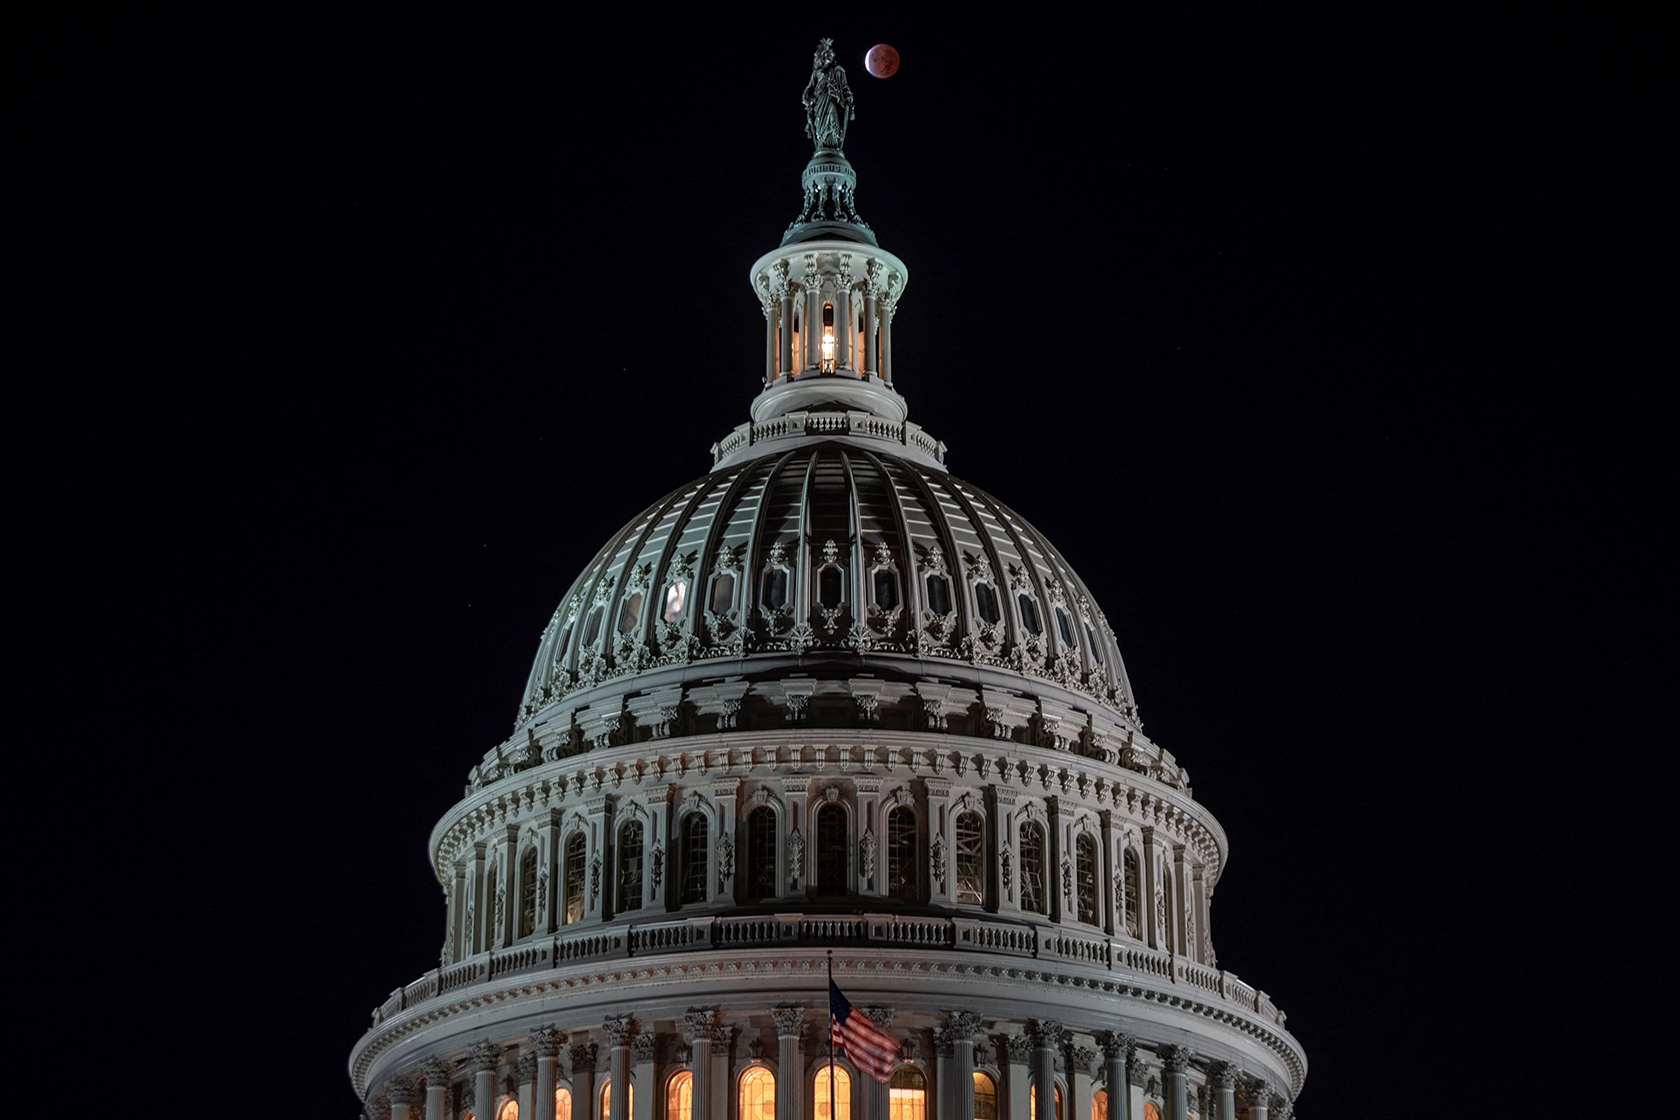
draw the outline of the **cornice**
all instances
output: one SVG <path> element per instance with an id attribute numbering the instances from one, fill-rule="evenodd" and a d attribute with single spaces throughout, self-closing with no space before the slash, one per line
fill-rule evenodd
<path id="1" fill-rule="evenodd" d="M 664 988 L 678 1002 L 693 985 L 753 977 L 784 981 L 790 989 L 820 989 L 827 963 L 823 953 L 809 951 L 744 953 L 734 950 L 691 954 L 683 958 L 579 963 L 540 975 L 497 978 L 429 1000 L 375 1025 L 355 1044 L 348 1069 L 357 1094 L 364 1094 L 380 1056 L 436 1028 L 447 1030 L 454 1021 L 489 1006 L 499 1007 L 500 1018 L 557 1014 L 547 1003 L 554 996 L 596 992 L 625 1004 L 647 1005 Z M 1065 1004 L 1082 992 L 1121 1001 L 1109 1014 L 1151 1020 L 1150 1005 L 1200 1019 L 1213 1030 L 1233 1032 L 1269 1053 L 1287 1075 L 1291 1098 L 1301 1090 L 1308 1069 L 1304 1050 L 1291 1033 L 1259 1013 L 1207 992 L 1145 976 L 1112 973 L 1065 962 L 989 960 L 896 948 L 878 956 L 853 951 L 833 958 L 834 976 L 855 988 L 867 988 L 876 977 L 891 977 L 895 986 L 921 979 L 972 986 L 994 998 L 1007 990 L 1024 1001 L 1057 1004 L 1057 1014 L 1080 1029 L 1085 1025 L 1077 1007 Z M 599 1012 L 599 1003 L 579 999 L 580 1024 Z"/>

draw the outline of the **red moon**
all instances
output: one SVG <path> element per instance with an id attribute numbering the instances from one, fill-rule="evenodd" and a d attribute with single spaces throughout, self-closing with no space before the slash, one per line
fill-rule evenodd
<path id="1" fill-rule="evenodd" d="M 866 68 L 873 76 L 884 79 L 892 76 L 899 69 L 899 55 L 895 48 L 886 44 L 877 44 L 867 52 L 865 60 Z"/>

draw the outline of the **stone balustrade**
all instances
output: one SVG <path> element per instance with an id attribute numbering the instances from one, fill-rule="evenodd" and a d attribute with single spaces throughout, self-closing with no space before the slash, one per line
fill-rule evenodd
<path id="1" fill-rule="evenodd" d="M 1267 996 L 1226 971 L 1210 968 L 1176 955 L 1115 938 L 1074 936 L 1057 927 L 999 921 L 891 914 L 828 915 L 780 913 L 750 916 L 717 916 L 670 921 L 634 922 L 487 952 L 428 974 L 397 990 L 371 1014 L 375 1025 L 459 989 L 505 977 L 522 976 L 579 962 L 756 946 L 811 947 L 893 947 L 895 951 L 929 949 L 1026 958 L 1131 976 L 1193 989 L 1282 1026 L 1287 1018 Z"/>
<path id="2" fill-rule="evenodd" d="M 842 412 L 794 412 L 763 421 L 739 425 L 727 436 L 711 446 L 714 467 L 744 448 L 776 440 L 816 435 L 860 437 L 892 443 L 926 455 L 939 465 L 944 466 L 946 445 L 928 434 L 918 425 L 908 421 L 898 422 L 864 411 Z"/>

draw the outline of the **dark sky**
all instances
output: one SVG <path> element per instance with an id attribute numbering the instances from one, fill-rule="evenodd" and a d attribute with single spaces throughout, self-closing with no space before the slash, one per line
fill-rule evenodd
<path id="1" fill-rule="evenodd" d="M 1303 1116 L 1423 1105 L 1428 1088 L 1505 1113 L 1519 1065 L 1543 1098 L 1571 1038 L 1623 1024 L 1604 961 L 1653 949 L 1636 924 L 1663 859 L 1635 791 L 1666 790 L 1646 703 L 1670 596 L 1652 580 L 1674 512 L 1659 371 L 1674 373 L 1672 183 L 1657 170 L 1673 136 L 1672 93 L 1651 27 L 1569 23 L 1518 7 L 1501 17 L 1183 13 L 1169 21 L 906 21 L 890 14 L 662 24 L 650 9 L 618 23 L 516 22 L 431 4 L 397 15 L 254 13 L 226 6 L 57 15 L 8 37 L 13 173 L 28 199 L 12 212 L 11 387 L 27 467 L 13 478 L 26 552 L 46 578 L 21 613 L 54 620 L 41 645 L 46 681 L 66 687 L 39 740 L 50 765 L 104 776 L 118 841 L 115 920 L 68 935 L 143 990 L 163 1035 L 244 1070 L 224 1086 L 241 1116 L 356 1115 L 344 1065 L 372 1006 L 436 962 L 444 915 L 425 840 L 481 752 L 507 735 L 539 631 L 592 552 L 646 504 L 709 468 L 708 446 L 744 419 L 762 369 L 762 322 L 746 271 L 796 214 L 807 143 L 798 99 L 818 36 L 832 35 L 858 96 L 847 152 L 860 173 L 859 210 L 912 274 L 894 329 L 896 379 L 914 418 L 950 445 L 948 465 L 1044 529 L 1095 592 L 1115 627 L 1150 735 L 1178 755 L 1233 846 L 1212 919 L 1221 964 L 1274 995 L 1310 1056 Z M 860 58 L 878 40 L 899 48 L 904 68 L 888 82 L 866 76 Z"/>

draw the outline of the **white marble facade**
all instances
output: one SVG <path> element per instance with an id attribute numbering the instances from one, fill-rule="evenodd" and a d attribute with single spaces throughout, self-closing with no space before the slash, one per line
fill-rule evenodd
<path id="1" fill-rule="evenodd" d="M 893 378 L 889 330 L 908 272 L 863 226 L 853 240 L 828 221 L 819 239 L 791 239 L 751 267 L 768 334 L 752 419 L 713 447 L 714 470 L 657 502 L 608 542 L 574 583 L 542 634 L 512 734 L 472 765 L 462 800 L 434 827 L 429 848 L 445 901 L 439 965 L 389 995 L 351 1055 L 350 1076 L 370 1115 L 431 1120 L 555 1120 L 557 1106 L 577 1120 L 1036 1120 L 1037 1086 L 1054 1081 L 1054 1115 L 1070 1120 L 1286 1117 L 1306 1075 L 1305 1055 L 1267 994 L 1216 967 L 1210 913 L 1228 842 L 1175 758 L 1144 735 L 1117 641 L 1092 592 L 1040 532 L 1000 502 L 943 470 L 944 445 L 913 424 Z M 843 990 L 903 1043 L 890 1089 L 836 1060 L 836 1118 L 829 1115 L 826 964 Z"/>

